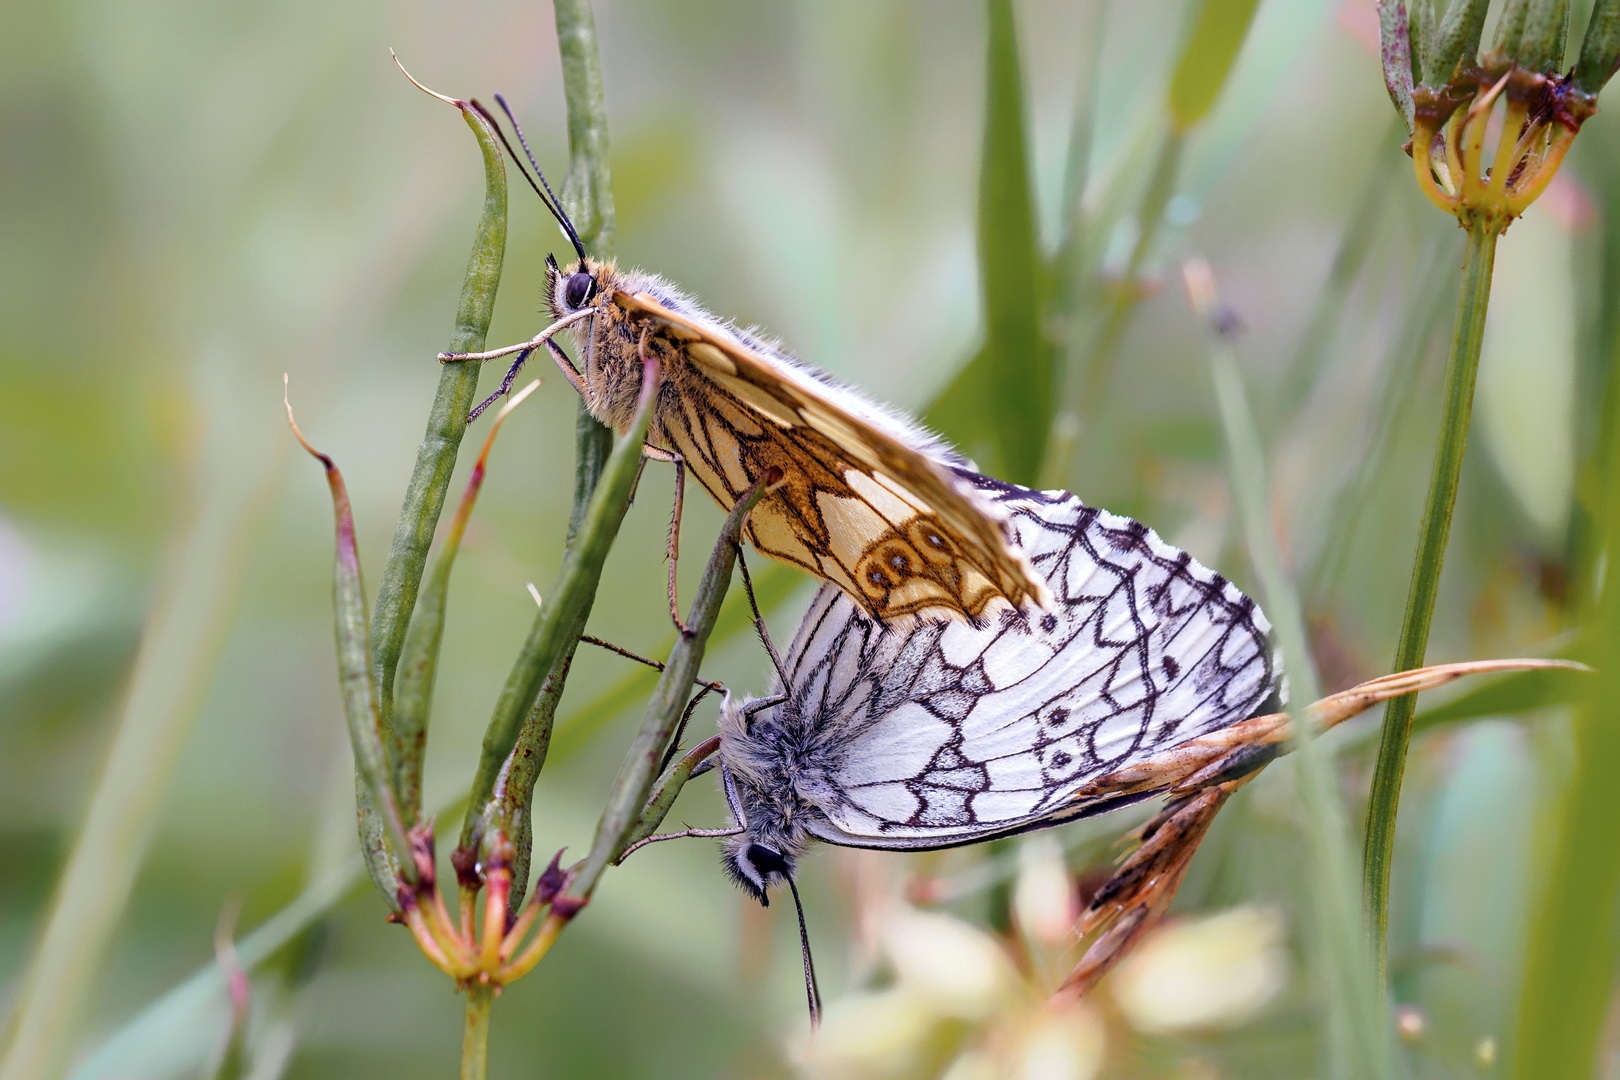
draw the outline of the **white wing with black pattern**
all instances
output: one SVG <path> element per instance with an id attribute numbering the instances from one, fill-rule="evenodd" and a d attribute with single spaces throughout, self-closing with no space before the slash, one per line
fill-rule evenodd
<path id="1" fill-rule="evenodd" d="M 908 625 L 875 623 L 838 590 L 824 587 L 813 603 L 787 656 L 788 696 L 772 740 L 806 750 L 792 778 L 797 797 L 815 811 L 802 825 L 811 835 L 845 846 L 935 848 L 1053 824 L 1114 806 L 1073 797 L 1084 784 L 1124 766 L 1254 715 L 1278 692 L 1279 668 L 1267 639 L 1270 626 L 1256 604 L 1223 578 L 1139 523 L 1086 505 L 1064 493 L 1040 493 L 979 477 L 978 486 L 1011 509 L 1018 541 L 1051 588 L 1055 603 L 1048 613 L 1004 611 L 984 624 L 915 619 Z"/>

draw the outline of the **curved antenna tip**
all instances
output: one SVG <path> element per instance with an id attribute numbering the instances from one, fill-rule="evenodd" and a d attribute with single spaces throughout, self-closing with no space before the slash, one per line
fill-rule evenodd
<path id="1" fill-rule="evenodd" d="M 404 67 L 394 50 L 389 48 L 390 55 L 398 68 L 412 84 L 425 93 L 437 99 L 460 109 L 464 109 L 468 106 L 465 101 L 447 96 L 432 90 L 416 79 Z"/>

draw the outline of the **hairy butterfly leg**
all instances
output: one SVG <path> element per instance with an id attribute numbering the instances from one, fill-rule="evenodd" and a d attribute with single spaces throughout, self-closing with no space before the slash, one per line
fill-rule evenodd
<path id="1" fill-rule="evenodd" d="M 519 353 L 516 359 L 509 368 L 495 392 L 488 396 L 468 413 L 467 423 L 471 423 L 497 400 L 507 395 L 533 350 L 526 350 Z"/>
<path id="2" fill-rule="evenodd" d="M 684 458 L 678 453 L 646 444 L 643 448 L 643 458 L 671 464 L 674 468 L 674 496 L 666 549 L 668 567 L 667 574 L 667 597 L 671 619 L 678 632 L 684 637 L 690 637 L 691 631 L 680 615 L 677 591 L 677 572 L 679 548 L 679 537 L 684 501 L 686 467 Z"/>
<path id="3" fill-rule="evenodd" d="M 785 688 L 789 685 L 785 668 L 778 651 L 770 635 L 758 603 L 751 576 L 746 563 L 742 546 L 734 543 L 737 563 L 743 580 L 745 590 L 753 616 L 756 632 L 770 659 L 781 686 Z"/>

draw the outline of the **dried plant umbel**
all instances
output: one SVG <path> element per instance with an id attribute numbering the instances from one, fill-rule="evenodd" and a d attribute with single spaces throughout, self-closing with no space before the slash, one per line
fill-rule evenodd
<path id="1" fill-rule="evenodd" d="M 609 552 L 629 504 L 663 367 L 658 357 L 643 350 L 633 413 L 617 437 L 588 416 L 580 417 L 574 509 L 561 568 L 498 696 L 485 736 L 458 847 L 453 853 L 455 912 L 445 895 L 435 851 L 435 822 L 422 808 L 421 774 L 451 573 L 501 419 L 525 394 L 513 399 L 493 426 L 451 523 L 429 558 L 463 435 L 477 403 L 478 362 L 446 362 L 373 610 L 369 612 L 347 492 L 335 463 L 298 436 L 327 472 L 336 518 L 335 608 L 339 671 L 356 768 L 361 844 L 368 871 L 398 921 L 409 927 L 421 949 L 467 996 L 462 1076 L 484 1076 L 491 1003 L 502 987 L 530 971 L 591 898 L 604 870 L 635 840 L 654 831 L 703 748 L 678 758 L 675 746 L 694 695 L 710 691 L 697 672 L 736 563 L 739 537 L 748 515 L 778 476 L 769 472 L 743 490 L 733 504 L 617 778 L 606 795 L 593 843 L 582 859 L 566 865 L 558 852 L 529 893 L 532 793 L 549 749 L 552 721 Z M 599 64 L 588 0 L 555 0 L 574 163 L 566 193 L 581 245 L 599 259 L 612 256 L 613 220 Z M 485 170 L 485 197 L 449 351 L 462 355 L 483 349 L 505 252 L 508 186 L 498 133 L 478 103 L 439 94 L 415 84 L 460 112 L 477 139 Z"/>

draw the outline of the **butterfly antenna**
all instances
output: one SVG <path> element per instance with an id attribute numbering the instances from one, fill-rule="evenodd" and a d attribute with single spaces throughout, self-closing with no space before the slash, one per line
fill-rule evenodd
<path id="1" fill-rule="evenodd" d="M 778 677 L 781 688 L 785 691 L 789 686 L 789 681 L 781 658 L 769 634 L 768 629 L 761 613 L 741 545 L 734 541 L 737 562 L 754 619 L 756 631 L 771 660 Z"/>
<path id="2" fill-rule="evenodd" d="M 795 905 L 801 941 L 801 948 L 808 1006 L 812 1029 L 819 1028 L 822 1016 L 822 1002 L 815 974 L 804 912 L 800 896 L 792 876 L 785 876 Z"/>
<path id="3" fill-rule="evenodd" d="M 529 174 L 516 150 L 508 138 L 503 128 L 493 114 L 478 99 L 472 99 L 469 103 L 496 133 L 520 174 L 553 216 L 558 216 L 558 211 L 546 194 Z M 554 262 L 549 255 L 548 261 Z"/>
<path id="4" fill-rule="evenodd" d="M 495 99 L 511 124 L 527 159 L 534 172 L 550 198 L 547 204 L 570 240 L 582 262 L 586 259 L 586 251 L 572 222 L 562 210 L 560 201 L 552 190 L 544 174 L 531 150 L 521 126 L 503 95 L 496 92 Z"/>

